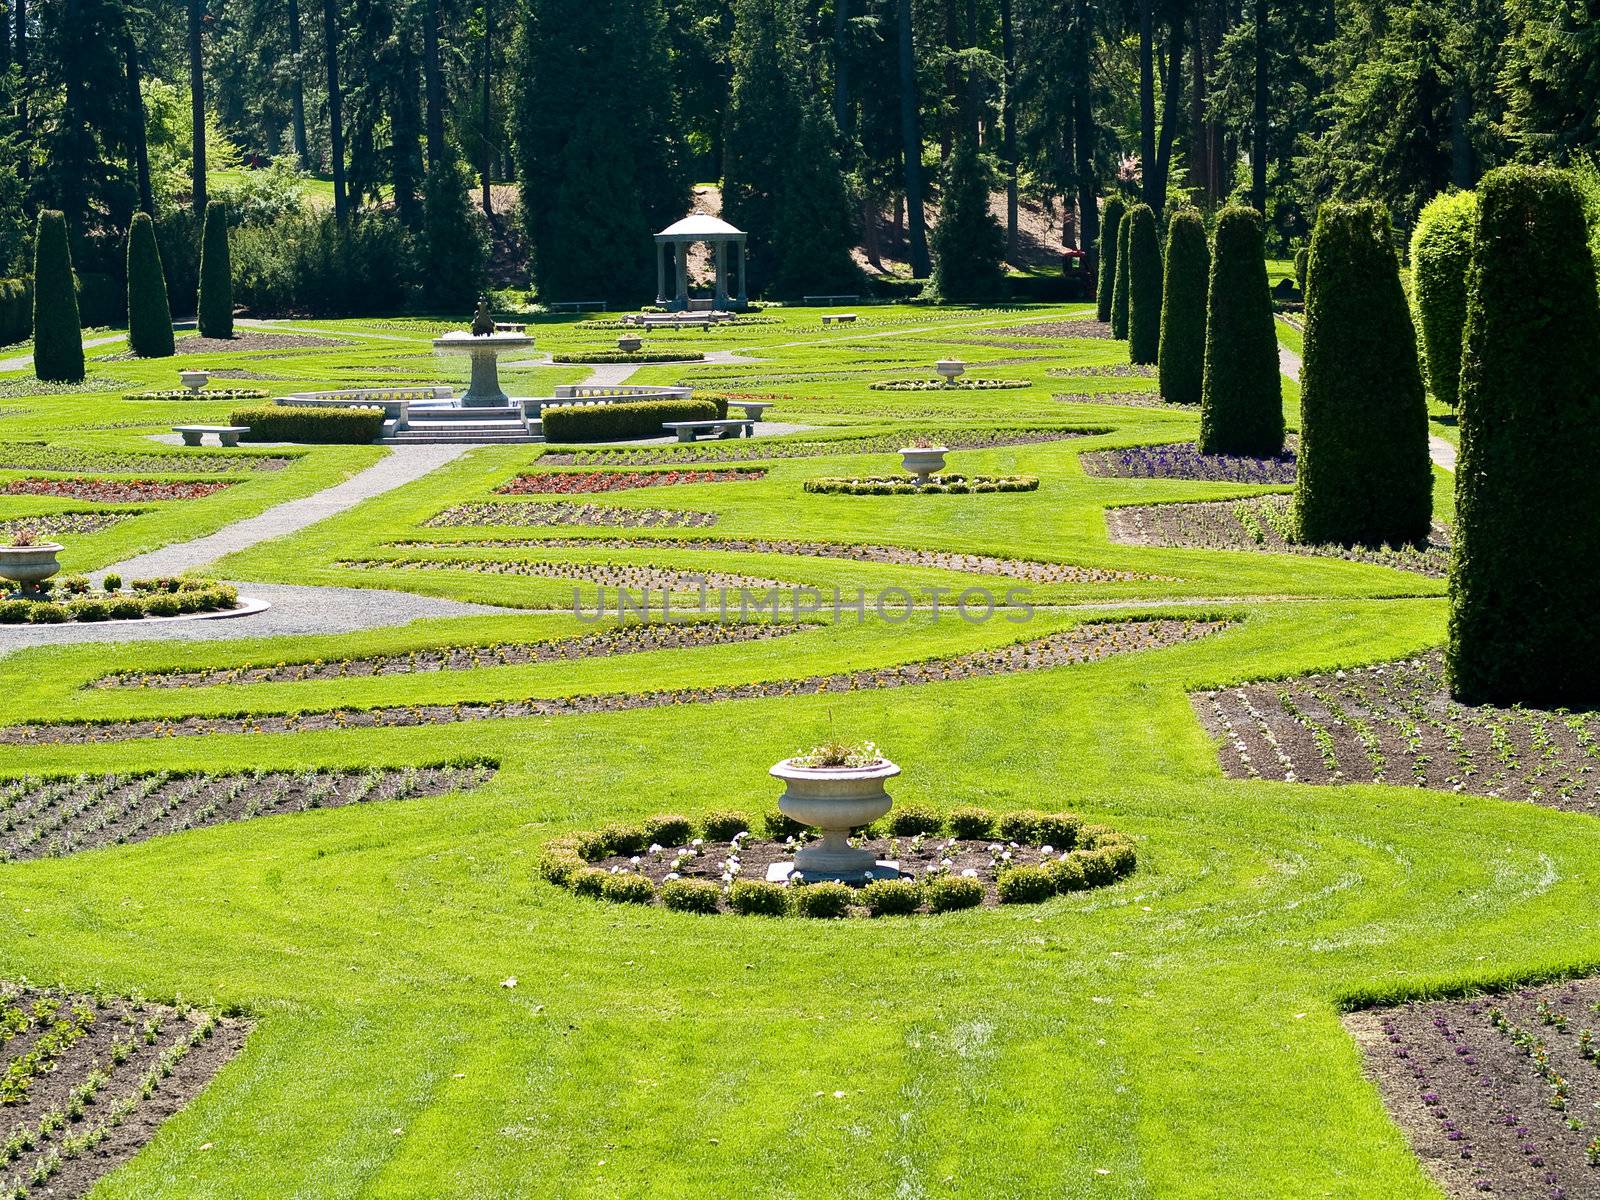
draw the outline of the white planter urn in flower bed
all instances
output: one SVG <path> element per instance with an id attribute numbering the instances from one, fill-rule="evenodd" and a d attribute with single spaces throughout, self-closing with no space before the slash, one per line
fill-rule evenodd
<path id="1" fill-rule="evenodd" d="M 27 541 L 23 544 L 0 545 L 0 578 L 16 583 L 26 595 L 36 592 L 40 583 L 56 575 L 60 569 L 57 557 L 64 547 L 56 543 Z"/>
<path id="2" fill-rule="evenodd" d="M 893 804 L 885 789 L 886 782 L 901 773 L 898 766 L 877 754 L 868 744 L 868 754 L 845 756 L 850 764 L 872 759 L 860 765 L 808 765 L 829 759 L 816 753 L 789 758 L 773 766 L 769 772 L 787 786 L 777 805 L 782 813 L 797 822 L 820 830 L 821 838 L 798 849 L 793 864 L 775 864 L 773 875 L 787 879 L 792 869 L 807 881 L 834 880 L 857 883 L 880 877 L 898 877 L 896 865 L 878 862 L 870 851 L 849 845 L 850 830 L 869 824 L 888 812 Z"/>
<path id="3" fill-rule="evenodd" d="M 908 472 L 915 476 L 919 485 L 927 483 L 930 476 L 941 472 L 945 466 L 945 459 L 948 449 L 943 446 L 914 446 L 905 448 L 900 451 L 904 468 Z"/>
<path id="4" fill-rule="evenodd" d="M 953 385 L 957 379 L 965 373 L 966 364 L 963 360 L 951 359 L 942 359 L 935 362 L 935 372 L 944 380 L 946 385 Z"/>
<path id="5" fill-rule="evenodd" d="M 198 393 L 206 386 L 210 378 L 210 372 L 203 370 L 184 370 L 179 372 L 180 381 L 185 388 L 191 392 Z"/>

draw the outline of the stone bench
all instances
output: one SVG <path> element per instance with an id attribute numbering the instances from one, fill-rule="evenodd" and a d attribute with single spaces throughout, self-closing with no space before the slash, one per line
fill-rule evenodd
<path id="1" fill-rule="evenodd" d="M 860 298 L 859 294 L 837 294 L 833 295 L 803 295 L 803 303 L 808 306 L 821 306 L 848 303 L 858 303 Z"/>
<path id="2" fill-rule="evenodd" d="M 754 421 L 760 421 L 765 411 L 772 406 L 773 402 L 759 401 L 748 401 L 731 398 L 728 402 L 728 409 L 741 408 L 747 420 Z"/>
<path id="3" fill-rule="evenodd" d="M 219 444 L 226 447 L 238 446 L 241 435 L 250 431 L 250 427 L 195 425 L 173 427 L 173 431 L 181 435 L 184 445 L 192 447 L 202 446 L 204 435 L 213 434 L 217 436 Z"/>
<path id="4" fill-rule="evenodd" d="M 721 438 L 737 438 L 742 430 L 745 437 L 753 437 L 753 422 L 746 419 L 729 419 L 723 420 L 711 419 L 695 421 L 663 422 L 663 429 L 675 433 L 679 442 L 694 442 L 701 433 L 714 433 Z"/>
<path id="5" fill-rule="evenodd" d="M 822 316 L 822 324 L 826 326 L 837 324 L 855 323 L 857 319 L 857 314 L 853 313 L 842 313 L 838 314 L 826 314 Z"/>

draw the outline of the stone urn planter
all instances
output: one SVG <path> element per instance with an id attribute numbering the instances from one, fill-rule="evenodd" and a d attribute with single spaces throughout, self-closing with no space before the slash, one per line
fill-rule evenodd
<path id="1" fill-rule="evenodd" d="M 617 350 L 627 353 L 635 353 L 641 350 L 643 342 L 640 337 L 633 335 L 621 335 L 617 340 Z"/>
<path id="2" fill-rule="evenodd" d="M 927 483 L 930 476 L 943 470 L 948 449 L 942 446 L 908 447 L 900 451 L 904 469 L 916 477 L 919 486 Z"/>
<path id="3" fill-rule="evenodd" d="M 14 545 L 0 546 L 0 577 L 17 584 L 25 594 L 37 593 L 39 583 L 56 575 L 60 569 L 57 557 L 64 547 L 51 541 L 22 546 Z"/>
<path id="4" fill-rule="evenodd" d="M 201 370 L 184 370 L 180 373 L 180 381 L 185 388 L 192 392 L 199 393 L 209 382 L 209 372 Z"/>
<path id="5" fill-rule="evenodd" d="M 858 882 L 881 876 L 892 877 L 898 874 L 896 868 L 879 865 L 870 851 L 848 845 L 850 830 L 869 824 L 889 811 L 892 803 L 884 784 L 901 772 L 899 767 L 886 759 L 867 767 L 805 767 L 788 758 L 772 767 L 769 773 L 787 786 L 777 805 L 782 813 L 796 821 L 820 830 L 821 839 L 798 850 L 792 867 L 808 881 L 831 880 Z"/>
<path id="6" fill-rule="evenodd" d="M 935 371 L 944 380 L 946 385 L 952 385 L 961 376 L 965 373 L 966 365 L 964 361 L 952 359 L 943 359 L 935 362 Z"/>

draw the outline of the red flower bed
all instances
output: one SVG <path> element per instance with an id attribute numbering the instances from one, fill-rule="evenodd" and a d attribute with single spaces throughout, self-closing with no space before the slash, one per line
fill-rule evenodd
<path id="1" fill-rule="evenodd" d="M 662 471 L 544 472 L 519 475 L 498 490 L 500 494 L 522 495 L 529 494 L 586 494 L 628 489 L 684 484 L 747 481 L 759 480 L 765 476 L 765 470 L 668 470 Z"/>
<path id="2" fill-rule="evenodd" d="M 26 478 L 9 481 L 0 490 L 0 494 L 62 497 L 82 501 L 109 503 L 121 503 L 202 498 L 231 486 L 229 482 L 210 481 L 137 479 L 127 480 L 80 477 L 66 479 Z"/>

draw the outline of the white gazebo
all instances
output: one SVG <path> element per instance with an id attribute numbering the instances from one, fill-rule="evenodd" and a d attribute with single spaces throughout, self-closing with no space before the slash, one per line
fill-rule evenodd
<path id="1" fill-rule="evenodd" d="M 691 214 L 656 234 L 658 277 L 657 305 L 680 311 L 690 307 L 686 249 L 692 244 L 702 242 L 712 245 L 715 262 L 715 286 L 714 307 L 721 310 L 731 307 L 727 284 L 727 248 L 736 244 L 738 253 L 738 272 L 737 295 L 732 300 L 732 306 L 742 309 L 747 306 L 746 275 L 746 233 L 718 218 L 704 214 Z M 673 297 L 669 299 L 666 286 L 666 255 L 668 246 L 672 248 L 676 271 L 676 289 Z"/>

